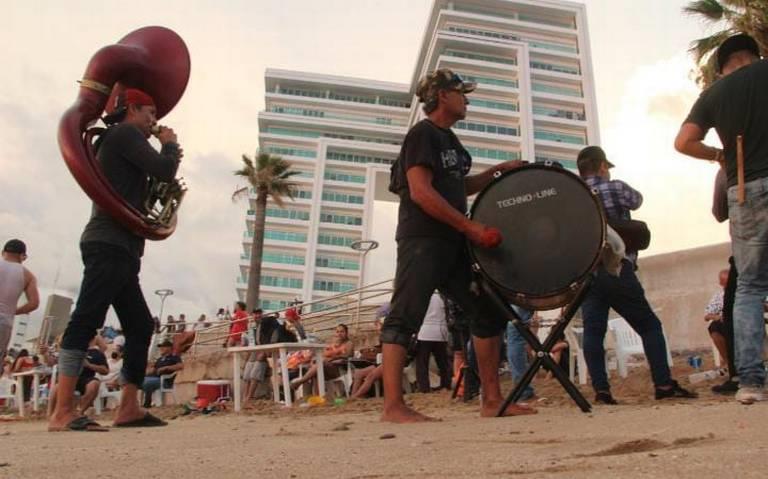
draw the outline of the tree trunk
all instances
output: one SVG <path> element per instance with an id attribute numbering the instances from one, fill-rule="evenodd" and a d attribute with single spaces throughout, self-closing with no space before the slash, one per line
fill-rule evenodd
<path id="1" fill-rule="evenodd" d="M 264 242 L 265 224 L 265 217 L 267 201 L 267 191 L 263 188 L 257 188 L 257 192 L 254 227 L 254 231 L 250 256 L 250 263 L 246 299 L 247 311 L 251 311 L 259 306 L 261 269 Z"/>

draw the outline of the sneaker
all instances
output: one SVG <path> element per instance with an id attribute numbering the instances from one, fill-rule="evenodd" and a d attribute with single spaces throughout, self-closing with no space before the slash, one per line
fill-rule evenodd
<path id="1" fill-rule="evenodd" d="M 609 405 L 618 405 L 619 403 L 615 400 L 610 392 L 597 392 L 595 398 L 595 403 L 599 403 Z"/>
<path id="2" fill-rule="evenodd" d="M 673 380 L 670 385 L 671 386 L 669 389 L 665 389 L 655 388 L 655 399 L 658 400 L 670 398 L 680 398 L 691 399 L 696 398 L 699 396 L 694 392 L 689 391 L 681 387 L 678 382 Z"/>
<path id="3" fill-rule="evenodd" d="M 738 391 L 739 387 L 739 383 L 730 379 L 729 379 L 721 384 L 713 386 L 711 389 L 713 393 L 721 395 L 733 395 Z"/>
<path id="4" fill-rule="evenodd" d="M 740 386 L 736 394 L 735 399 L 742 404 L 748 405 L 760 401 L 764 401 L 763 394 L 763 387 L 755 386 Z"/>

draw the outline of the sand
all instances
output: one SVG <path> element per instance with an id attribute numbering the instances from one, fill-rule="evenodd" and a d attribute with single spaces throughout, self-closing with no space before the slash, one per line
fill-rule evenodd
<path id="1" fill-rule="evenodd" d="M 0 422 L 0 477 L 25 478 L 76 477 L 256 478 L 381 478 L 398 477 L 441 478 L 448 477 L 645 478 L 768 477 L 768 403 L 743 406 L 708 392 L 712 382 L 695 385 L 701 396 L 698 400 L 654 401 L 646 371 L 638 367 L 626 381 L 612 380 L 620 406 L 596 406 L 592 413 L 584 414 L 569 400 L 555 382 L 537 378 L 539 415 L 512 418 L 482 419 L 477 416 L 477 403 L 456 403 L 445 393 L 408 395 L 409 402 L 422 411 L 440 418 L 440 422 L 415 425 L 395 425 L 378 422 L 381 399 L 348 402 L 341 406 L 284 409 L 262 400 L 252 409 L 239 414 L 228 412 L 211 415 L 180 415 L 181 407 L 175 406 L 154 410 L 170 421 L 169 427 L 139 430 L 113 429 L 105 433 L 47 433 L 42 418 Z M 99 419 L 109 424 L 109 412 Z"/>

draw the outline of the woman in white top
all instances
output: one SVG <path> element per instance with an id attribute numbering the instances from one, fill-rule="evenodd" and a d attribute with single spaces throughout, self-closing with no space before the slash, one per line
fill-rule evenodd
<path id="1" fill-rule="evenodd" d="M 431 392 L 429 377 L 429 363 L 430 355 L 434 356 L 440 375 L 440 388 L 451 389 L 451 373 L 448 359 L 447 344 L 449 339 L 445 304 L 439 293 L 435 291 L 431 297 L 428 309 L 417 337 L 416 368 L 417 381 L 419 392 L 426 393 Z"/>

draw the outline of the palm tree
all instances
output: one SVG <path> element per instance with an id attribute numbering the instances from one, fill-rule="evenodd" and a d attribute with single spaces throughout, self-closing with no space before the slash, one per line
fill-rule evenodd
<path id="1" fill-rule="evenodd" d="M 265 217 L 268 198 L 272 199 L 277 206 L 284 208 L 283 198 L 286 196 L 293 201 L 296 184 L 289 181 L 290 177 L 300 173 L 290 169 L 290 163 L 277 156 L 266 153 L 257 153 L 254 161 L 246 155 L 242 155 L 243 167 L 235 171 L 234 175 L 246 178 L 249 186 L 238 188 L 232 195 L 232 200 L 235 201 L 248 196 L 249 190 L 253 189 L 256 194 L 256 203 L 254 227 L 250 257 L 250 263 L 246 298 L 247 312 L 258 306 L 265 227 Z"/>
<path id="2" fill-rule="evenodd" d="M 690 15 L 699 17 L 706 23 L 711 24 L 721 29 L 709 36 L 692 41 L 690 51 L 696 60 L 696 81 L 702 88 L 706 88 L 717 79 L 716 58 L 713 54 L 717 48 L 727 37 L 740 32 L 746 33 L 756 39 L 762 53 L 768 52 L 768 0 L 696 0 L 691 2 L 683 8 L 683 12 Z"/>

